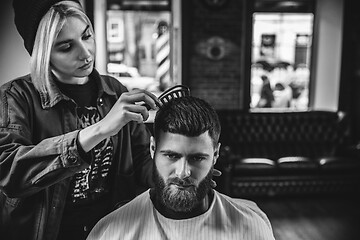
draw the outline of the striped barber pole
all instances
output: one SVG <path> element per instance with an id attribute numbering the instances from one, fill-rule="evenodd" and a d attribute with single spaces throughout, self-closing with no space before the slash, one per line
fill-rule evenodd
<path id="1" fill-rule="evenodd" d="M 170 76 L 170 60 L 169 58 L 170 50 L 168 25 L 165 21 L 161 21 L 158 25 L 158 36 L 155 43 L 156 57 L 157 68 L 156 73 L 156 78 L 159 82 L 161 92 L 162 91 L 166 89 L 170 86 L 171 81 Z"/>

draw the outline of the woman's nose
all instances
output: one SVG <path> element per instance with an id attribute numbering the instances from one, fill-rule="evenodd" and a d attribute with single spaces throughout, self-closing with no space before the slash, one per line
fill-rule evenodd
<path id="1" fill-rule="evenodd" d="M 87 46 L 85 44 L 81 44 L 79 52 L 79 56 L 80 60 L 84 61 L 85 60 L 89 59 L 91 57 L 91 53 Z"/>
<path id="2" fill-rule="evenodd" d="M 185 159 L 182 159 L 177 162 L 176 171 L 176 175 L 180 178 L 182 179 L 190 176 L 191 175 L 191 171 L 190 167 L 188 163 Z"/>

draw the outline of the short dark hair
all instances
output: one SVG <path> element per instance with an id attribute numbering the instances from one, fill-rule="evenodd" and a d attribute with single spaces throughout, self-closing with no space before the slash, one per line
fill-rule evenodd
<path id="1" fill-rule="evenodd" d="M 218 143 L 221 130 L 220 122 L 217 114 L 214 108 L 207 102 L 199 98 L 191 96 L 182 97 L 173 99 L 164 105 L 157 111 L 154 122 L 154 136 L 157 142 L 160 131 L 181 134 L 190 137 L 198 136 L 207 131 L 212 139 L 214 146 Z"/>

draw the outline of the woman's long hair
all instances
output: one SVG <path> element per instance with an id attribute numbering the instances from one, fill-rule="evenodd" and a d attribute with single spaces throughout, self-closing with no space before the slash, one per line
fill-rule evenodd
<path id="1" fill-rule="evenodd" d="M 50 56 L 53 45 L 65 23 L 68 17 L 77 17 L 83 20 L 90 26 L 90 31 L 94 32 L 91 22 L 79 4 L 73 1 L 61 1 L 51 7 L 41 20 L 39 24 L 35 39 L 34 46 L 30 61 L 30 68 L 32 80 L 37 90 L 46 95 L 50 94 L 51 88 L 51 69 Z"/>

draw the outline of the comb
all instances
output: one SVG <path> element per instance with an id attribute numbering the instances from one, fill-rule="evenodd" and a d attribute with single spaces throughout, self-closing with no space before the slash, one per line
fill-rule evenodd
<path id="1" fill-rule="evenodd" d="M 164 92 L 158 97 L 159 101 L 163 104 L 165 104 L 172 100 L 172 99 L 179 98 L 187 96 L 190 96 L 190 90 L 187 86 L 183 85 L 176 85 L 168 89 Z"/>
<path id="2" fill-rule="evenodd" d="M 176 85 L 164 91 L 158 98 L 158 99 L 163 105 L 167 103 L 173 99 L 182 97 L 186 96 L 190 96 L 190 90 L 187 86 L 183 85 Z M 142 104 L 149 110 L 152 108 L 147 104 Z M 159 105 L 156 101 L 156 105 L 160 108 L 163 106 L 161 105 Z"/>

